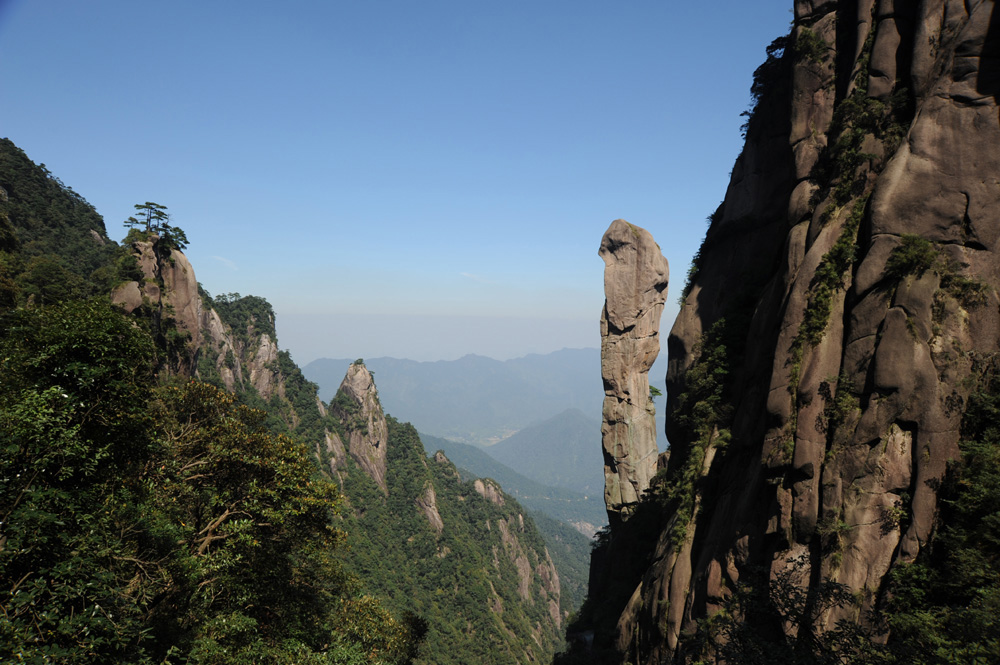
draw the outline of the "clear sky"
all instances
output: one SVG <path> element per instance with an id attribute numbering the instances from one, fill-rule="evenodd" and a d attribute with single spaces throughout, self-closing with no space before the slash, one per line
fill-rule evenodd
<path id="1" fill-rule="evenodd" d="M 265 296 L 277 311 L 279 342 L 301 365 L 318 357 L 396 356 L 423 360 L 452 359 L 471 352 L 501 359 L 569 347 L 596 347 L 603 290 L 599 241 L 610 222 L 619 217 L 651 230 L 670 262 L 672 280 L 663 326 L 669 327 L 690 261 L 706 230 L 705 219 L 722 199 L 736 154 L 751 78 L 771 40 L 789 30 L 791 0 L 688 2 L 661 0 L 295 0 L 284 2 L 211 0 L 0 0 L 0 136 L 6 136 L 96 206 L 113 238 L 122 238 L 133 204 L 149 200 L 164 204 L 191 241 L 187 252 L 206 290 Z"/>

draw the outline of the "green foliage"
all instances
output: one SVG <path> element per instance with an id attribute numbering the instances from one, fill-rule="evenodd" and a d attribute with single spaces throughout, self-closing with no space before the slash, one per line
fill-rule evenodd
<path id="1" fill-rule="evenodd" d="M 349 459 L 343 490 L 349 504 L 342 513 L 348 538 L 350 569 L 395 612 L 410 611 L 427 621 L 427 636 L 415 663 L 437 665 L 526 662 L 529 649 L 541 663 L 554 653 L 558 641 L 554 632 L 543 629 L 535 642 L 536 626 L 551 625 L 536 564 L 545 558 L 545 546 L 531 519 L 509 496 L 501 507 L 485 499 L 459 477 L 454 466 L 427 460 L 416 429 L 390 417 L 387 468 L 388 495 L 383 494 L 371 479 Z M 501 533 L 505 529 L 513 536 L 530 566 L 528 588 L 532 601 L 523 600 L 518 589 L 518 574 Z M 436 506 L 445 527 L 438 535 L 416 502 L 432 485 L 436 495 Z"/>
<path id="2" fill-rule="evenodd" d="M 0 625 L 0 660 L 24 659 L 30 662 L 72 663 L 89 654 L 95 662 L 109 662 L 136 654 L 141 635 L 141 614 L 126 591 L 128 580 L 137 573 L 132 560 L 138 545 L 129 532 L 142 513 L 137 504 L 146 490 L 136 479 L 151 449 L 144 395 L 151 382 L 152 344 L 117 311 L 103 302 L 82 302 L 13 313 L 0 346 L 2 384 L 0 388 L 0 603 L 5 612 Z"/>
<path id="3" fill-rule="evenodd" d="M 575 612 L 586 598 L 592 541 L 562 520 L 554 519 L 541 512 L 531 511 L 531 519 L 535 524 L 559 573 L 560 581 L 560 606 L 565 614 Z"/>
<path id="4" fill-rule="evenodd" d="M 970 396 L 962 425 L 961 459 L 954 462 L 939 493 L 940 512 L 933 537 L 914 563 L 897 568 L 893 576 L 892 595 L 887 614 L 892 633 L 889 645 L 899 656 L 899 662 L 925 664 L 964 663 L 990 663 L 1000 661 L 1000 500 L 1000 394 L 995 367 L 990 366 L 978 390 Z"/>
<path id="5" fill-rule="evenodd" d="M 940 278 L 940 288 L 967 308 L 985 305 L 990 288 L 982 282 L 959 275 L 960 265 L 944 256 L 933 242 L 914 234 L 903 234 L 899 245 L 894 248 L 887 260 L 885 271 L 886 278 L 897 284 L 910 275 L 919 277 L 928 271 L 934 271 Z"/>
<path id="6" fill-rule="evenodd" d="M 795 341 L 792 346 L 808 345 L 813 346 L 819 343 L 825 333 L 832 310 L 834 294 L 844 288 L 844 280 L 851 269 L 857 257 L 857 234 L 869 197 L 865 197 L 856 201 L 838 239 L 821 260 L 810 283 L 807 307 Z"/>
<path id="7" fill-rule="evenodd" d="M 909 91 L 901 88 L 893 92 L 887 101 L 868 96 L 869 62 L 876 32 L 873 28 L 869 33 L 860 55 L 853 90 L 835 109 L 828 136 L 835 137 L 822 154 L 812 175 L 813 179 L 825 185 L 832 194 L 835 205 L 845 205 L 852 197 L 862 195 L 867 185 L 865 174 L 859 171 L 865 162 L 873 161 L 876 171 L 896 151 L 904 136 L 913 112 L 913 103 Z M 883 157 L 862 151 L 865 140 L 870 136 L 879 141 L 882 147 Z"/>
<path id="8" fill-rule="evenodd" d="M 324 431 L 331 426 L 330 420 L 322 417 L 318 408 L 317 385 L 307 380 L 292 359 L 289 351 L 279 351 L 275 367 L 285 386 L 284 397 L 275 395 L 277 402 L 270 410 L 272 416 L 281 416 L 285 424 L 285 431 L 292 433 L 302 441 L 323 441 Z"/>
<path id="9" fill-rule="evenodd" d="M 7 253 L 17 251 L 19 244 L 17 240 L 16 233 L 5 212 L 0 211 L 0 314 L 16 306 L 18 295 L 18 288 L 13 279 L 13 274 L 8 264 L 9 260 Z"/>
<path id="10" fill-rule="evenodd" d="M 36 165 L 8 139 L 0 139 L 0 184 L 5 194 L 0 200 L 0 208 L 7 215 L 16 232 L 21 251 L 28 257 L 44 254 L 55 254 L 66 258 L 80 276 L 85 276 L 102 265 L 111 247 L 94 239 L 91 230 L 106 244 L 107 238 L 103 219 L 85 199 L 52 175 L 44 165 Z"/>
<path id="11" fill-rule="evenodd" d="M 803 27 L 800 28 L 795 40 L 794 48 L 796 55 L 800 56 L 813 63 L 818 64 L 822 63 L 830 49 L 824 40 L 808 27 Z"/>
<path id="12" fill-rule="evenodd" d="M 671 447 L 672 464 L 656 475 L 650 483 L 653 495 L 659 503 L 669 507 L 675 518 L 672 529 L 672 541 L 675 547 L 680 548 L 693 513 L 697 495 L 697 484 L 702 475 L 705 457 L 709 448 L 714 446 L 724 448 L 728 443 L 730 436 L 728 426 L 732 414 L 731 405 L 724 392 L 732 361 L 728 346 L 734 343 L 733 336 L 738 333 L 721 318 L 704 335 L 695 349 L 696 359 L 686 373 L 684 391 L 678 399 L 674 416 L 684 441 L 692 442 L 686 446 L 676 445 Z"/>
<path id="13" fill-rule="evenodd" d="M 932 242 L 916 235 L 904 233 L 901 237 L 901 243 L 891 252 L 886 264 L 885 273 L 886 277 L 895 281 L 900 281 L 908 275 L 920 276 L 925 272 L 933 268 L 939 257 L 939 252 Z"/>
<path id="14" fill-rule="evenodd" d="M 745 136 L 758 108 L 767 95 L 772 94 L 790 73 L 791 61 L 784 56 L 790 41 L 789 35 L 779 37 L 772 41 L 766 49 L 766 60 L 754 71 L 751 89 L 751 104 L 749 109 L 742 114 L 748 119 L 741 129 L 744 136 Z"/>
<path id="15" fill-rule="evenodd" d="M 214 308 L 219 315 L 221 320 L 230 327 L 234 338 L 242 342 L 246 347 L 256 335 L 267 334 L 272 340 L 276 339 L 274 310 L 267 300 L 258 296 L 242 296 L 238 293 L 221 294 L 213 299 L 208 293 L 203 291 L 203 295 L 209 299 L 210 307 Z"/>
<path id="16" fill-rule="evenodd" d="M 169 219 L 169 215 L 166 211 L 166 206 L 148 201 L 143 204 L 135 204 L 134 208 L 138 217 L 131 216 L 123 224 L 128 228 L 143 228 L 147 232 L 156 232 L 162 224 L 166 223 Z"/>
<path id="17" fill-rule="evenodd" d="M 317 477 L 307 448 L 264 427 L 264 414 L 237 404 L 233 396 L 199 382 L 153 390 L 154 347 L 150 339 L 117 309 L 103 301 L 82 301 L 15 311 L 8 316 L 0 346 L 0 554 L 0 660 L 61 663 L 94 662 L 285 663 L 403 663 L 413 655 L 419 624 L 392 618 L 339 568 L 341 534 L 329 525 L 338 494 L 329 482 Z"/>
<path id="18" fill-rule="evenodd" d="M 831 377 L 821 383 L 818 390 L 818 394 L 824 401 L 824 408 L 822 416 L 818 416 L 816 430 L 822 433 L 831 433 L 836 431 L 839 426 L 845 423 L 859 412 L 860 406 L 859 400 L 855 393 L 855 387 L 853 382 L 847 374 L 842 372 L 838 378 Z"/>
<path id="19" fill-rule="evenodd" d="M 692 258 L 686 277 L 685 283 L 678 300 L 678 306 L 683 307 L 692 289 L 700 271 L 702 259 L 701 254 L 702 248 L 700 247 Z"/>
<path id="20" fill-rule="evenodd" d="M 294 649 L 315 653 L 325 651 L 338 627 L 347 626 L 347 635 L 386 662 L 404 661 L 412 649 L 411 635 L 371 599 L 356 595 L 334 556 L 343 537 L 328 522 L 338 496 L 335 486 L 317 477 L 307 449 L 287 437 L 272 434 L 265 424 L 265 414 L 239 404 L 234 396 L 204 383 L 161 388 L 156 406 L 158 424 L 169 444 L 152 480 L 158 488 L 158 507 L 170 527 L 172 540 L 181 546 L 168 565 L 170 581 L 153 615 L 154 635 L 169 636 L 169 644 L 190 652 L 195 662 L 214 662 L 224 654 L 235 662 L 253 660 Z"/>
<path id="21" fill-rule="evenodd" d="M 33 257 L 26 262 L 16 280 L 21 295 L 40 305 L 52 304 L 85 298 L 91 289 L 85 279 L 67 269 L 63 260 L 55 254 L 45 254 Z"/>
<path id="22" fill-rule="evenodd" d="M 17 296 L 23 302 L 30 298 L 36 303 L 50 304 L 107 293 L 110 287 L 127 279 L 118 268 L 120 249 L 107 238 L 103 219 L 86 200 L 56 178 L 42 165 L 36 165 L 8 139 L 0 139 L 0 307 L 5 300 L 9 307 Z"/>
<path id="23" fill-rule="evenodd" d="M 166 212 L 167 208 L 160 204 L 148 201 L 143 204 L 134 205 L 138 218 L 131 216 L 125 220 L 124 226 L 129 228 L 129 237 L 136 230 L 145 231 L 146 234 L 155 234 L 159 236 L 157 247 L 158 253 L 168 257 L 172 249 L 183 250 L 188 246 L 188 240 L 183 230 L 170 224 L 170 215 Z"/>

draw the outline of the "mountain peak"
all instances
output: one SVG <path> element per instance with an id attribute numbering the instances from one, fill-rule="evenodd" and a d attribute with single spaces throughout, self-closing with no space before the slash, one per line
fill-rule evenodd
<path id="1" fill-rule="evenodd" d="M 332 413 L 342 422 L 345 429 L 346 450 L 365 472 L 376 482 L 383 492 L 387 494 L 386 467 L 388 428 L 384 412 L 378 398 L 378 393 L 372 374 L 362 361 L 358 360 L 350 365 L 330 407 Z"/>

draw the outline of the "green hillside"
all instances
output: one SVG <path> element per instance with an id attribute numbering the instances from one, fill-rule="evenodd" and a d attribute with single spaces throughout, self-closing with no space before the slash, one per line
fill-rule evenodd
<path id="1" fill-rule="evenodd" d="M 388 607 L 400 613 L 411 612 L 427 623 L 428 632 L 417 663 L 440 665 L 475 663 L 518 664 L 528 654 L 540 661 L 548 660 L 561 643 L 560 635 L 538 629 L 551 621 L 549 599 L 553 596 L 544 586 L 545 545 L 530 516 L 509 496 L 502 507 L 477 494 L 471 482 L 462 481 L 453 465 L 428 460 L 415 428 L 389 418 L 387 496 L 354 464 L 343 485 L 350 509 L 343 512 L 351 570 L 364 580 L 366 588 L 385 600 Z M 416 503 L 429 487 L 434 487 L 436 507 L 444 527 L 439 534 Z M 515 562 L 519 555 L 530 564 L 530 571 L 518 571 Z M 508 528 L 517 535 L 509 540 L 504 534 Z"/>
<path id="2" fill-rule="evenodd" d="M 603 466 L 601 456 L 601 422 L 575 409 L 569 409 L 541 422 L 535 423 L 485 450 L 492 457 L 530 478 L 544 484 L 570 489 L 592 496 L 602 496 L 604 488 Z"/>
<path id="3" fill-rule="evenodd" d="M 0 662 L 75 663 L 338 663 L 349 664 L 482 662 L 521 663 L 547 661 L 561 644 L 558 576 L 533 521 L 510 496 L 487 500 L 449 464 L 429 464 L 414 428 L 391 420 L 387 477 L 391 491 L 386 495 L 348 458 L 342 488 L 334 481 L 324 443 L 332 432 L 346 436 L 354 426 L 318 400 L 316 388 L 274 341 L 273 310 L 263 299 L 235 294 L 214 298 L 191 287 L 186 312 L 175 311 L 169 298 L 180 283 L 195 284 L 190 270 L 151 274 L 138 269 L 141 252 L 158 252 L 164 266 L 187 265 L 185 258 L 146 233 L 123 247 L 108 239 L 101 218 L 86 201 L 7 141 L 0 141 L 0 521 Z M 128 313 L 109 302 L 110 288 L 131 283 L 142 303 Z M 417 508 L 433 486 L 444 529 L 438 534 Z M 150 305 L 151 293 L 161 293 L 160 311 Z"/>
<path id="4" fill-rule="evenodd" d="M 442 450 L 451 461 L 474 477 L 495 479 L 509 493 L 531 510 L 543 513 L 552 518 L 573 524 L 586 523 L 598 528 L 606 523 L 607 516 L 603 500 L 603 493 L 585 495 L 569 489 L 542 484 L 523 475 L 495 459 L 481 449 L 476 447 L 421 433 L 421 438 L 428 451 Z"/>
<path id="5" fill-rule="evenodd" d="M 603 499 L 583 496 L 569 490 L 544 486 L 521 475 L 495 460 L 476 447 L 422 434 L 420 436 L 426 451 L 442 451 L 456 466 L 464 479 L 490 478 L 498 482 L 505 492 L 513 496 L 528 509 L 546 544 L 559 573 L 562 593 L 561 606 L 565 612 L 576 612 L 586 595 L 588 580 L 592 539 L 572 525 L 592 525 L 586 529 L 602 527 L 606 521 Z"/>

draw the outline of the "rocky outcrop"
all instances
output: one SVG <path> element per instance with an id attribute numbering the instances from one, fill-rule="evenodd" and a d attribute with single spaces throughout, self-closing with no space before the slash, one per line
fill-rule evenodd
<path id="1" fill-rule="evenodd" d="M 181 375 L 202 377 L 202 363 L 206 360 L 230 392 L 239 392 L 252 387 L 266 403 L 276 394 L 285 397 L 285 378 L 276 367 L 279 351 L 276 341 L 268 332 L 258 332 L 251 321 L 245 330 L 235 331 L 225 324 L 217 311 L 203 302 L 193 268 L 184 253 L 176 249 L 162 250 L 158 236 L 151 234 L 148 239 L 132 242 L 132 250 L 145 277 L 142 282 L 132 281 L 116 287 L 112 294 L 112 300 L 127 312 L 148 316 L 159 335 L 183 341 L 180 347 L 174 341 L 170 351 L 171 371 Z"/>
<path id="2" fill-rule="evenodd" d="M 496 521 L 500 534 L 502 550 L 516 571 L 518 579 L 518 593 L 523 601 L 531 603 L 542 603 L 557 628 L 561 627 L 561 615 L 559 611 L 559 597 L 560 591 L 558 574 L 546 548 L 543 557 L 522 542 L 518 534 L 524 534 L 526 530 L 523 515 L 518 514 L 515 521 L 513 516 Z M 499 561 L 495 558 L 499 555 L 494 551 L 495 560 L 494 565 L 499 574 L 502 570 Z M 540 597 L 534 598 L 533 589 Z"/>
<path id="3" fill-rule="evenodd" d="M 648 373 L 659 352 L 659 327 L 668 285 L 668 264 L 649 232 L 619 219 L 612 222 L 602 240 L 599 253 L 605 262 L 604 284 L 606 300 L 601 319 L 601 363 L 605 394 L 603 409 L 602 438 L 605 480 L 605 499 L 610 521 L 615 522 L 626 519 L 647 488 L 655 472 L 657 451 L 653 401 L 650 396 Z"/>
<path id="4" fill-rule="evenodd" d="M 862 622 L 881 604 L 894 567 L 913 560 L 932 537 L 940 485 L 950 459 L 958 458 L 959 426 L 980 366 L 1000 349 L 998 228 L 1000 204 L 1000 15 L 993 1 L 839 2 L 796 0 L 793 30 L 758 72 L 755 88 L 762 92 L 723 204 L 713 216 L 669 341 L 667 433 L 672 453 L 642 525 L 651 538 L 620 524 L 595 555 L 599 581 L 614 609 L 592 620 L 598 643 L 617 649 L 623 662 L 656 663 L 678 658 L 682 638 L 725 604 L 740 582 L 761 568 L 813 598 L 823 579 L 846 585 L 857 604 L 833 606 L 810 626 L 821 633 L 843 619 Z M 762 629 L 793 632 L 802 626 L 777 622 Z"/>
<path id="5" fill-rule="evenodd" d="M 245 363 L 235 361 L 243 356 L 237 342 L 230 333 L 218 313 L 212 308 L 202 310 L 201 317 L 201 325 L 205 338 L 211 340 L 211 348 L 203 351 L 212 354 L 215 358 L 214 367 L 219 374 L 227 390 L 232 392 L 244 386 L 244 375 L 243 368 Z"/>
<path id="6" fill-rule="evenodd" d="M 324 445 L 326 454 L 327 464 L 332 477 L 337 478 L 341 483 L 343 480 L 343 468 L 346 463 L 347 455 L 347 451 L 342 440 L 337 432 L 328 430 L 324 432 Z M 323 459 L 324 455 L 317 451 L 319 458 Z"/>
<path id="7" fill-rule="evenodd" d="M 345 426 L 348 453 L 384 492 L 388 492 L 386 482 L 386 462 L 388 430 L 384 412 L 378 399 L 377 390 L 372 375 L 362 362 L 354 362 L 349 368 L 330 407 L 331 414 L 338 418 Z"/>
<path id="8" fill-rule="evenodd" d="M 151 234 L 148 240 L 133 241 L 131 248 L 146 279 L 141 282 L 128 282 L 116 288 L 112 294 L 112 300 L 130 314 L 145 303 L 151 308 L 150 313 L 156 326 L 174 325 L 182 333 L 187 335 L 192 350 L 197 349 L 202 342 L 200 321 L 203 309 L 193 268 L 184 254 L 177 250 L 162 250 L 158 236 Z"/>
<path id="9" fill-rule="evenodd" d="M 444 524 L 437 506 L 437 499 L 433 484 L 430 481 L 425 484 L 424 492 L 417 498 L 415 502 L 418 508 L 427 519 L 434 531 L 439 535 L 443 532 Z"/>
<path id="10" fill-rule="evenodd" d="M 505 502 L 504 494 L 500 486 L 490 479 L 477 479 L 473 481 L 473 486 L 476 492 L 492 503 L 498 506 L 503 506 Z"/>

